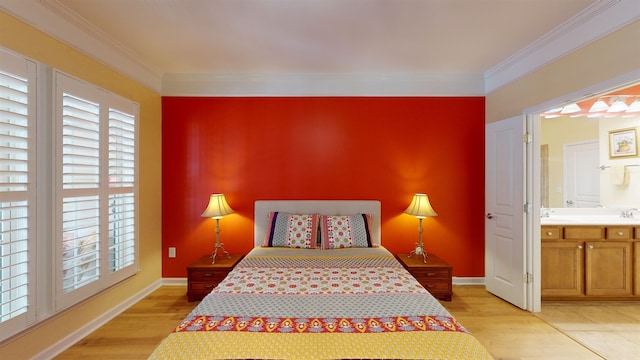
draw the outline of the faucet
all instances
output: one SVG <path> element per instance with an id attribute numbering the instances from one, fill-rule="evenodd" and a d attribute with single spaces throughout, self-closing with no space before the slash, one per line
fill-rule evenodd
<path id="1" fill-rule="evenodd" d="M 540 217 L 543 218 L 549 218 L 551 213 L 554 211 L 548 208 L 542 207 L 541 208 Z"/>
<path id="2" fill-rule="evenodd" d="M 630 209 L 622 210 L 621 213 L 620 217 L 623 218 L 633 218 L 633 212 L 636 211 L 640 211 L 640 209 L 638 208 L 632 208 Z"/>

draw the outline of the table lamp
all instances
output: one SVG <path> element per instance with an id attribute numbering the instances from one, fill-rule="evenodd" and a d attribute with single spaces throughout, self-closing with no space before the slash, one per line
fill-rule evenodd
<path id="1" fill-rule="evenodd" d="M 411 251 L 410 256 L 414 254 L 418 255 L 422 254 L 424 262 L 427 263 L 427 254 L 424 248 L 422 237 L 423 229 L 422 222 L 426 217 L 437 216 L 437 214 L 432 207 L 426 194 L 415 194 L 409 206 L 404 213 L 415 216 L 419 219 L 419 226 L 418 230 L 419 234 L 419 241 L 415 249 L 416 250 Z"/>
<path id="2" fill-rule="evenodd" d="M 212 260 L 212 264 L 215 263 L 216 256 L 219 249 L 221 249 L 226 254 L 227 258 L 230 258 L 230 254 L 225 250 L 223 245 L 220 241 L 219 236 L 220 232 L 219 221 L 223 216 L 230 214 L 234 212 L 230 207 L 227 202 L 223 194 L 212 194 L 210 197 L 209 202 L 207 207 L 201 215 L 203 217 L 210 217 L 216 220 L 216 241 L 214 249 L 211 256 Z"/>

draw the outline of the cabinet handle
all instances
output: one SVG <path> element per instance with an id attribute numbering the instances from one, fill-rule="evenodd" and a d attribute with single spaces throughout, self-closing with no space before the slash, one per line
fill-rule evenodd
<path id="1" fill-rule="evenodd" d="M 593 249 L 594 248 L 593 245 L 588 245 L 588 246 L 589 249 Z"/>
<path id="2" fill-rule="evenodd" d="M 548 237 L 549 236 L 553 235 L 553 232 L 549 231 L 547 233 Z"/>
<path id="3" fill-rule="evenodd" d="M 578 245 L 577 247 L 580 251 L 581 249 L 582 251 L 583 247 L 582 245 Z"/>
<path id="4" fill-rule="evenodd" d="M 427 276 L 433 276 L 436 274 L 434 272 L 431 272 L 427 273 Z"/>
<path id="5" fill-rule="evenodd" d="M 623 232 L 622 231 L 618 231 L 617 234 L 618 236 L 622 236 L 623 234 Z"/>
<path id="6" fill-rule="evenodd" d="M 210 284 L 205 285 L 206 288 L 213 288 L 214 286 Z"/>

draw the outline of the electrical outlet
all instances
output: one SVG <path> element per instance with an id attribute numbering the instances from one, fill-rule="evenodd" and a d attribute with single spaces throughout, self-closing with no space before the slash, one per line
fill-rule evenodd
<path id="1" fill-rule="evenodd" d="M 174 247 L 169 247 L 168 250 L 168 257 L 171 258 L 176 258 L 176 248 Z"/>

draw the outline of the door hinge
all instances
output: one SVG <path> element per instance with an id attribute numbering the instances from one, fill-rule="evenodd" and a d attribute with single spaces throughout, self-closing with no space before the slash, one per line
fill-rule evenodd
<path id="1" fill-rule="evenodd" d="M 529 214 L 531 210 L 531 204 L 527 202 L 523 206 L 523 212 L 527 214 Z"/>
<path id="2" fill-rule="evenodd" d="M 529 133 L 524 133 L 523 136 L 523 142 L 526 144 L 531 142 L 532 140 L 532 135 Z"/>
<path id="3" fill-rule="evenodd" d="M 533 275 L 530 273 L 525 273 L 524 276 L 525 283 L 527 283 L 528 284 L 533 282 Z"/>

